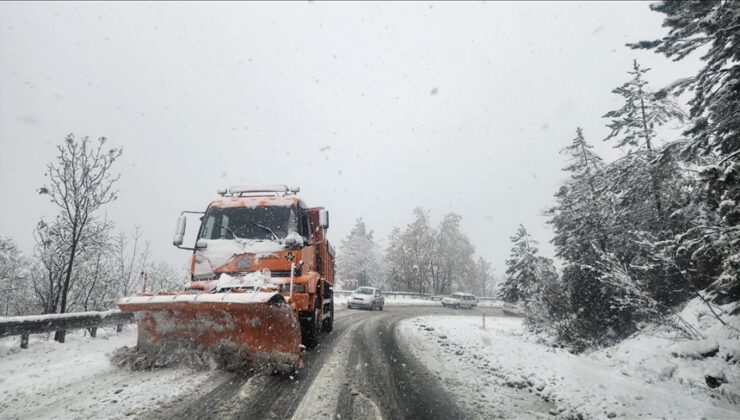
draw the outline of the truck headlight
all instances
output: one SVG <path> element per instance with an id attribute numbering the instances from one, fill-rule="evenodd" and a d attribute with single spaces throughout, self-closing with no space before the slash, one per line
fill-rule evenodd
<path id="1" fill-rule="evenodd" d="M 203 281 L 214 280 L 218 280 L 221 274 L 222 273 L 206 273 L 204 274 L 199 274 L 195 275 L 195 273 L 192 277 L 192 281 Z"/>
<path id="2" fill-rule="evenodd" d="M 294 293 L 305 293 L 305 285 L 301 284 L 294 284 L 293 289 Z M 290 293 L 290 285 L 289 283 L 287 284 L 282 284 L 281 289 L 282 293 Z"/>

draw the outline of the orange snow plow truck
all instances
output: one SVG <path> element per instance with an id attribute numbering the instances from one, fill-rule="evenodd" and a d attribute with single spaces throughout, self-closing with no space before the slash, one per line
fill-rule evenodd
<path id="1" fill-rule="evenodd" d="M 221 197 L 210 203 L 205 212 L 182 212 L 178 220 L 173 245 L 193 252 L 190 267 L 191 281 L 181 293 L 142 294 L 121 299 L 118 304 L 122 312 L 134 312 L 138 325 L 137 351 L 158 352 L 186 347 L 213 354 L 222 366 L 269 367 L 277 371 L 290 372 L 302 367 L 304 347 L 316 346 L 320 332 L 332 331 L 334 314 L 333 293 L 335 252 L 325 236 L 329 225 L 329 213 L 321 207 L 310 208 L 296 194 L 300 189 L 276 186 L 234 187 L 217 191 Z M 183 246 L 188 213 L 202 214 L 196 242 L 192 248 Z"/>

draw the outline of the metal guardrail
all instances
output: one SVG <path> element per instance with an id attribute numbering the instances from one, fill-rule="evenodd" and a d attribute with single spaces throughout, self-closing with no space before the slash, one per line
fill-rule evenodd
<path id="1" fill-rule="evenodd" d="M 134 321 L 133 313 L 128 313 L 117 311 L 106 311 L 104 312 L 85 312 L 61 314 L 54 314 L 0 318 L 0 337 L 21 335 L 21 348 L 27 348 L 29 335 L 54 331 L 62 331 L 88 328 L 92 337 L 96 337 L 97 327 L 116 326 L 117 331 L 121 332 L 123 325 Z"/>
<path id="2" fill-rule="evenodd" d="M 385 297 L 396 298 L 403 298 L 420 299 L 429 300 L 433 298 L 431 294 L 408 292 L 386 291 L 382 292 Z M 342 296 L 348 296 L 355 292 L 353 290 L 350 291 L 346 290 L 335 290 L 333 295 Z"/>
<path id="3" fill-rule="evenodd" d="M 396 297 L 440 301 L 448 295 L 435 295 L 424 293 L 407 292 L 389 291 L 383 291 L 383 294 L 387 297 Z M 350 291 L 344 290 L 335 290 L 333 294 L 340 296 L 348 296 L 355 292 L 354 290 Z M 480 297 L 476 296 L 477 301 L 499 301 L 500 299 L 496 297 Z"/>

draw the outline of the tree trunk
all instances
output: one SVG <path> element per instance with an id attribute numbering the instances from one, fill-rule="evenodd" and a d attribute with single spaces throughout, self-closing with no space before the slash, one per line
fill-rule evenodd
<path id="1" fill-rule="evenodd" d="M 664 221 L 662 201 L 660 197 L 660 186 L 652 168 L 650 168 L 650 172 L 652 187 L 652 194 L 655 202 L 658 218 L 661 228 L 663 228 Z M 650 140 L 650 134 L 647 125 L 647 119 L 646 115 L 642 89 L 640 87 L 640 101 L 642 116 L 643 127 L 647 150 L 651 159 L 653 157 L 651 141 Z M 649 166 L 650 162 L 648 162 Z"/>
<path id="2" fill-rule="evenodd" d="M 72 244 L 63 287 L 61 293 L 61 298 L 60 313 L 62 314 L 66 312 L 67 299 L 72 272 L 78 240 L 77 235 L 76 225 L 74 225 L 72 230 L 73 234 Z M 55 332 L 54 340 L 64 344 L 65 341 L 66 331 L 63 330 Z"/>

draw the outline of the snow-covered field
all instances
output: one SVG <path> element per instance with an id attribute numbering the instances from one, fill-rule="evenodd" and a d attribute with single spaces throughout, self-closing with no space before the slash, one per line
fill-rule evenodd
<path id="1" fill-rule="evenodd" d="M 97 339 L 85 336 L 81 330 L 68 333 L 66 343 L 60 344 L 41 335 L 31 336 L 28 349 L 19 349 L 19 337 L 9 337 L 0 340 L 0 419 L 65 419 L 88 418 L 125 418 L 139 413 L 141 409 L 156 407 L 162 402 L 176 400 L 178 395 L 186 394 L 203 385 L 214 372 L 175 368 L 151 372 L 135 372 L 112 365 L 108 354 L 123 346 L 133 346 L 136 342 L 136 325 L 129 325 L 120 333 L 116 333 L 114 328 L 98 329 Z"/>
<path id="2" fill-rule="evenodd" d="M 527 390 L 551 403 L 550 414 L 566 417 L 581 415 L 586 418 L 667 418 L 694 419 L 703 418 L 740 419 L 740 401 L 737 397 L 740 378 L 740 365 L 726 362 L 728 356 L 740 350 L 737 334 L 709 318 L 701 306 L 692 301 L 682 314 L 687 321 L 692 320 L 710 341 L 676 341 L 675 335 L 659 334 L 654 330 L 643 332 L 615 347 L 580 355 L 546 345 L 525 331 L 520 318 L 487 317 L 484 331 L 481 317 L 426 316 L 409 319 L 399 324 L 398 335 L 422 361 L 460 401 L 473 418 L 492 418 L 501 414 L 497 399 L 505 387 Z M 715 389 L 709 389 L 705 381 L 706 374 L 722 375 L 728 382 Z M 719 346 L 716 356 L 697 359 L 692 351 L 703 351 L 702 347 L 716 348 L 716 342 Z M 524 417 L 538 417 L 542 414 L 529 407 L 519 413 Z"/>

